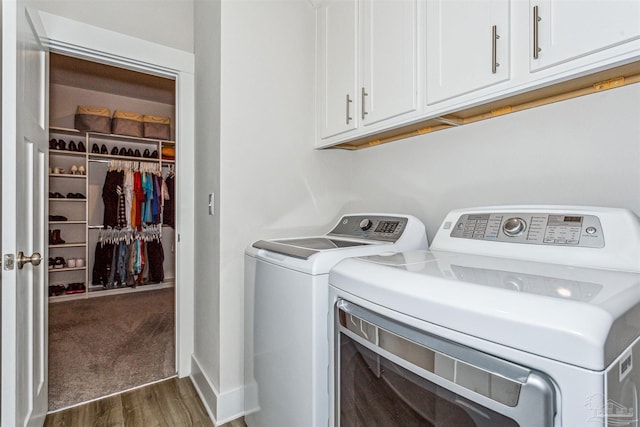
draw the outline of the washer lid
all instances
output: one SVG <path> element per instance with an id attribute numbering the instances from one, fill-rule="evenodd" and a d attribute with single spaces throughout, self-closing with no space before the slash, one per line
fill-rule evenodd
<path id="1" fill-rule="evenodd" d="M 597 371 L 604 370 L 640 333 L 640 274 L 593 269 L 438 251 L 418 251 L 385 256 L 373 256 L 344 260 L 332 269 L 329 279 L 330 284 L 337 288 L 379 305 L 440 326 L 547 358 Z"/>
<path id="2" fill-rule="evenodd" d="M 252 246 L 258 249 L 263 249 L 301 259 L 308 259 L 313 255 L 322 250 L 368 245 L 374 242 L 367 242 L 348 240 L 341 240 L 322 237 L 308 237 L 306 238 L 286 239 L 269 241 L 261 240 L 254 242 Z"/>

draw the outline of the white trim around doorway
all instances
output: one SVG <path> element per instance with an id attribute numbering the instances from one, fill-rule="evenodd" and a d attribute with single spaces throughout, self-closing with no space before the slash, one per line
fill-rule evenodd
<path id="1" fill-rule="evenodd" d="M 176 243 L 177 247 L 176 268 L 176 368 L 179 377 L 189 376 L 191 369 L 191 356 L 194 350 L 194 249 L 195 230 L 194 225 L 195 147 L 195 80 L 194 76 L 195 64 L 194 54 L 83 23 L 42 11 L 30 10 L 32 22 L 43 44 L 53 53 L 57 53 L 176 80 L 176 169 L 180 174 L 176 196 Z"/>

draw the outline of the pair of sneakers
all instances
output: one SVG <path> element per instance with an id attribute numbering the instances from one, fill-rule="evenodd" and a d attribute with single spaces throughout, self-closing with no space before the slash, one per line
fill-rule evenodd
<path id="1" fill-rule="evenodd" d="M 80 268 L 84 267 L 86 261 L 82 258 L 70 258 L 68 259 L 67 260 L 67 267 L 70 268 Z"/>

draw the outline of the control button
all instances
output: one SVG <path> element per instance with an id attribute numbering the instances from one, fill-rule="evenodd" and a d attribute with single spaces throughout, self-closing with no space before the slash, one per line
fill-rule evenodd
<path id="1" fill-rule="evenodd" d="M 505 235 L 512 237 L 516 236 L 520 234 L 524 231 L 526 227 L 526 223 L 523 219 L 514 217 L 515 218 L 510 218 L 505 221 L 502 228 Z"/>
<path id="2" fill-rule="evenodd" d="M 587 234 L 595 234 L 597 230 L 595 227 L 591 226 L 590 226 L 585 229 L 585 230 Z"/>
<path id="3" fill-rule="evenodd" d="M 364 231 L 370 229 L 373 224 L 371 220 L 365 218 L 364 220 L 363 218 L 359 224 L 359 227 Z"/>

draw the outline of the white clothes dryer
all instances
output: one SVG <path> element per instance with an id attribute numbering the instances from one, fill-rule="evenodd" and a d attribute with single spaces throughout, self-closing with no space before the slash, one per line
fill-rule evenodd
<path id="1" fill-rule="evenodd" d="M 348 257 L 400 252 L 409 250 L 426 249 L 428 244 L 424 224 L 414 216 L 390 214 L 354 214 L 343 216 L 327 235 L 254 242 L 245 252 L 245 421 L 249 427 L 318 427 L 328 425 L 328 367 L 329 363 L 328 326 L 329 311 L 328 298 L 328 272 L 337 262 Z"/>
<path id="2" fill-rule="evenodd" d="M 640 374 L 640 218 L 625 209 L 545 206 L 508 206 L 451 211 L 439 229 L 428 251 L 410 252 L 388 256 L 370 256 L 345 260 L 336 265 L 330 273 L 330 302 L 334 306 L 331 379 L 331 425 L 346 427 L 361 425 L 429 425 L 440 427 L 475 426 L 543 427 L 638 426 Z"/>

